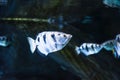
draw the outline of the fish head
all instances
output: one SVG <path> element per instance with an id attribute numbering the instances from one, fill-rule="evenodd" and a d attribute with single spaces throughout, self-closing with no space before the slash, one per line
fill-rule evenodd
<path id="1" fill-rule="evenodd" d="M 113 49 L 115 57 L 119 58 L 120 54 L 120 35 L 119 33 L 116 37 L 116 39 L 114 41 L 114 51 Z"/>
<path id="2" fill-rule="evenodd" d="M 61 49 L 65 46 L 66 46 L 67 43 L 71 40 L 72 36 L 71 34 L 67 34 L 62 32 L 55 32 L 54 36 L 55 40 L 55 44 L 57 49 Z"/>
<path id="3" fill-rule="evenodd" d="M 10 43 L 10 42 L 6 36 L 0 36 L 0 46 L 5 47 L 7 47 Z"/>

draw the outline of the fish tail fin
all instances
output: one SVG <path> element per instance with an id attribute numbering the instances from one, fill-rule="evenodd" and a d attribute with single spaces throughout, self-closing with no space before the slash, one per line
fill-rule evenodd
<path id="1" fill-rule="evenodd" d="M 29 37 L 27 37 L 29 45 L 30 45 L 30 49 L 33 54 L 36 48 L 35 40 Z"/>
<path id="2" fill-rule="evenodd" d="M 77 45 L 75 48 L 75 49 L 78 55 L 80 54 L 80 49 Z"/>
<path id="3" fill-rule="evenodd" d="M 114 46 L 113 42 L 114 44 L 114 40 L 109 40 L 101 44 L 102 45 L 102 49 L 103 48 L 108 51 L 109 51 L 113 50 Z"/>

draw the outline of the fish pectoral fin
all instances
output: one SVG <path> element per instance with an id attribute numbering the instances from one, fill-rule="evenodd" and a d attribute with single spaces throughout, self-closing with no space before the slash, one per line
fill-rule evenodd
<path id="1" fill-rule="evenodd" d="M 29 43 L 31 52 L 34 53 L 34 52 L 36 48 L 35 40 L 29 37 L 27 37 L 28 43 Z"/>

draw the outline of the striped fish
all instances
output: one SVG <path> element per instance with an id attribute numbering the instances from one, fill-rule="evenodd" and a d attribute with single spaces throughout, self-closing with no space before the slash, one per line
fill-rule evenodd
<path id="1" fill-rule="evenodd" d="M 34 52 L 36 49 L 36 48 L 43 54 L 47 56 L 49 53 L 55 52 L 60 50 L 65 47 L 68 42 L 69 42 L 72 37 L 72 35 L 71 34 L 67 34 L 62 32 L 52 31 L 45 31 L 43 32 L 42 32 L 38 34 L 36 39 L 35 40 L 30 37 L 27 37 L 30 47 L 31 52 L 34 53 Z"/>
<path id="2" fill-rule="evenodd" d="M 78 54 L 82 53 L 81 52 L 87 56 L 98 53 L 98 52 L 104 47 L 98 44 L 92 43 L 83 43 L 79 48 L 77 45 L 75 49 L 77 53 Z"/>

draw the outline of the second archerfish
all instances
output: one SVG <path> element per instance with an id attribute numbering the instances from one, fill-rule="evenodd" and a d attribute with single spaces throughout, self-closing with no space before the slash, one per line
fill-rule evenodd
<path id="1" fill-rule="evenodd" d="M 81 47 L 77 47 L 77 45 L 75 49 L 77 53 L 78 54 L 82 53 L 81 52 L 87 56 L 94 54 L 96 54 L 100 52 L 100 50 L 104 48 L 105 50 L 109 51 L 113 51 L 113 55 L 114 53 L 115 58 L 119 58 L 120 56 L 120 34 L 119 34 L 115 36 L 117 37 L 116 38 L 112 40 L 105 41 L 105 42 L 101 44 L 91 43 L 84 43 L 81 45 L 79 46 Z"/>

